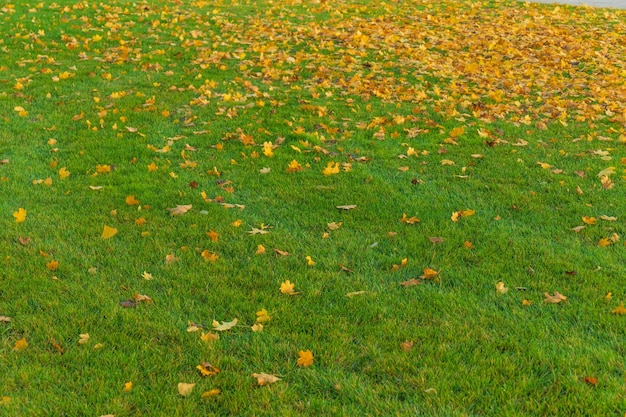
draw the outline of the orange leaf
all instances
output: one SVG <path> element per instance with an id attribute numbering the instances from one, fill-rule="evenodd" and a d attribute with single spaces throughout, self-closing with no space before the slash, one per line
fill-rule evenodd
<path id="1" fill-rule="evenodd" d="M 583 216 L 582 219 L 583 222 L 589 225 L 592 225 L 596 223 L 596 219 L 595 217 Z"/>
<path id="2" fill-rule="evenodd" d="M 626 315 L 626 309 L 622 304 L 611 311 L 613 314 L 622 315 Z"/>
<path id="3" fill-rule="evenodd" d="M 218 233 L 212 230 L 210 232 L 206 232 L 206 234 L 213 242 L 217 242 L 219 237 Z"/>
<path id="4" fill-rule="evenodd" d="M 139 205 L 140 203 L 140 201 L 136 199 L 133 195 L 128 195 L 125 200 L 126 204 L 131 206 L 134 205 Z"/>
<path id="5" fill-rule="evenodd" d="M 52 260 L 46 263 L 47 270 L 48 268 L 50 271 L 54 271 L 57 270 L 59 266 L 59 262 L 55 260 Z"/>
<path id="6" fill-rule="evenodd" d="M 609 246 L 613 244 L 613 241 L 609 238 L 602 238 L 598 243 L 598 247 L 605 247 Z"/>
<path id="7" fill-rule="evenodd" d="M 312 353 L 310 350 L 306 350 L 308 351 L 299 351 L 298 354 L 299 357 L 297 361 L 297 365 L 303 367 L 308 367 L 312 365 L 314 361 Z"/>
<path id="8" fill-rule="evenodd" d="M 19 352 L 25 350 L 28 346 L 29 345 L 25 338 L 22 338 L 15 343 L 13 350 Z"/>
<path id="9" fill-rule="evenodd" d="M 207 262 L 211 262 L 215 263 L 217 261 L 218 257 L 218 255 L 214 253 L 212 253 L 208 250 L 204 250 L 201 254 L 201 255 Z"/>
<path id="10" fill-rule="evenodd" d="M 117 233 L 117 229 L 109 226 L 105 225 L 102 232 L 101 237 L 103 239 L 107 239 L 112 237 L 113 236 Z"/>
<path id="11" fill-rule="evenodd" d="M 433 279 L 438 277 L 439 273 L 439 272 L 434 270 L 430 268 L 424 268 L 423 271 L 423 275 L 420 276 L 420 278 L 427 279 Z"/>

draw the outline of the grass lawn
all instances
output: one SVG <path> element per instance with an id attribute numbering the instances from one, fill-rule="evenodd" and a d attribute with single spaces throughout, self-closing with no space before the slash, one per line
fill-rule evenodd
<path id="1" fill-rule="evenodd" d="M 529 4 L 515 1 L 241 1 L 47 1 L 5 2 L 0 9 L 0 251 L 0 416 L 403 416 L 556 415 L 623 416 L 626 411 L 626 191 L 626 11 Z"/>

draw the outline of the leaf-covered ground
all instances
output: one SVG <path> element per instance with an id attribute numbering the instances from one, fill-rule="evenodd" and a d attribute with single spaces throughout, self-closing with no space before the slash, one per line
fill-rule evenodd
<path id="1" fill-rule="evenodd" d="M 625 326 L 626 12 L 505 1 L 417 0 L 385 3 L 362 1 L 61 1 L 6 2 L 0 6 L 0 223 L 0 415 L 166 415 L 623 415 L 626 411 Z"/>

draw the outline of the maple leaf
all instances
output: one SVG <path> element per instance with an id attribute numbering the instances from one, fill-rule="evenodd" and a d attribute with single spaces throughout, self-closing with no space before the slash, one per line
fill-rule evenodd
<path id="1" fill-rule="evenodd" d="M 301 293 L 299 292 L 295 292 L 294 290 L 295 284 L 290 282 L 291 281 L 287 280 L 282 283 L 281 282 L 280 291 L 281 293 L 289 295 L 295 295 Z"/>
<path id="2" fill-rule="evenodd" d="M 424 268 L 423 271 L 423 275 L 420 276 L 420 278 L 427 279 L 431 279 L 438 278 L 439 272 L 440 271 L 435 271 L 434 269 L 428 268 Z"/>
<path id="3" fill-rule="evenodd" d="M 626 307 L 625 309 L 624 305 L 620 305 L 611 311 L 611 313 L 618 315 L 626 315 Z"/>
<path id="4" fill-rule="evenodd" d="M 313 365 L 314 361 L 313 355 L 311 351 L 307 350 L 308 351 L 299 351 L 298 354 L 299 358 L 297 360 L 297 365 L 303 367 L 308 367 L 312 365 Z"/>
<path id="5" fill-rule="evenodd" d="M 253 373 L 252 376 L 257 379 L 257 382 L 259 386 L 263 386 L 267 384 L 271 384 L 280 381 L 281 379 L 273 375 L 264 373 Z"/>
<path id="6" fill-rule="evenodd" d="M 214 253 L 212 253 L 208 250 L 204 250 L 201 254 L 201 255 L 207 262 L 211 262 L 215 263 L 217 261 L 218 257 L 218 255 Z"/>
<path id="7" fill-rule="evenodd" d="M 327 176 L 329 175 L 338 174 L 340 171 L 340 165 L 338 162 L 334 162 L 330 161 L 327 165 L 325 169 L 323 170 L 323 174 Z"/>
<path id="8" fill-rule="evenodd" d="M 177 205 L 176 207 L 172 208 L 168 208 L 166 209 L 170 212 L 171 216 L 177 216 L 182 215 L 186 213 L 191 209 L 192 209 L 192 205 L 190 204 L 188 205 Z"/>
<path id="9" fill-rule="evenodd" d="M 214 320 L 212 321 L 213 330 L 218 331 L 225 331 L 229 330 L 237 325 L 239 319 L 235 318 L 230 322 L 222 322 L 221 325 L 218 321 Z"/>
<path id="10" fill-rule="evenodd" d="M 613 244 L 614 242 L 609 238 L 601 238 L 597 245 L 599 247 L 607 247 Z"/>
<path id="11" fill-rule="evenodd" d="M 184 383 L 182 382 L 178 384 L 178 393 L 183 397 L 185 397 L 189 395 L 193 390 L 196 384 L 194 383 Z"/>
<path id="12" fill-rule="evenodd" d="M 118 230 L 115 228 L 105 225 L 102 232 L 101 237 L 103 239 L 107 239 L 112 237 L 116 234 Z"/>
<path id="13" fill-rule="evenodd" d="M 268 157 L 272 157 L 273 155 L 273 146 L 272 142 L 264 142 L 263 145 L 263 154 Z"/>
<path id="14" fill-rule="evenodd" d="M 13 211 L 13 216 L 15 219 L 16 223 L 21 223 L 25 221 L 26 219 L 27 212 L 26 211 L 24 208 L 18 208 L 18 210 L 14 212 Z"/>
<path id="15" fill-rule="evenodd" d="M 554 292 L 554 295 L 550 295 L 548 292 L 544 293 L 545 298 L 544 303 L 555 304 L 561 303 L 563 301 L 567 300 L 567 297 L 557 292 Z"/>
<path id="16" fill-rule="evenodd" d="M 15 342 L 13 349 L 14 351 L 18 351 L 19 352 L 25 350 L 28 346 L 29 345 L 25 338 L 23 338 Z"/>
<path id="17" fill-rule="evenodd" d="M 134 197 L 136 196 L 130 195 L 128 196 L 127 196 L 125 200 L 126 204 L 131 206 L 134 205 L 139 205 L 140 203 L 141 202 Z"/>
<path id="18" fill-rule="evenodd" d="M 63 180 L 64 179 L 70 176 L 71 173 L 65 168 L 67 167 L 62 167 L 58 172 L 59 177 Z"/>

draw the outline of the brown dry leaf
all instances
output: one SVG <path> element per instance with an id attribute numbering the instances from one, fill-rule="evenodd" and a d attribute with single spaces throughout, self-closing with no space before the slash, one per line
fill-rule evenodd
<path id="1" fill-rule="evenodd" d="M 167 265 L 171 264 L 180 260 L 181 259 L 177 257 L 173 254 L 169 254 L 167 255 L 166 256 L 166 265 Z"/>
<path id="2" fill-rule="evenodd" d="M 434 244 L 440 244 L 444 242 L 445 240 L 444 238 L 438 237 L 429 237 L 430 242 Z"/>
<path id="3" fill-rule="evenodd" d="M 562 302 L 563 301 L 567 300 L 567 297 L 563 295 L 558 292 L 554 292 L 554 295 L 550 295 L 547 291 L 546 293 L 544 293 L 545 298 L 544 303 L 557 304 Z"/>
<path id="4" fill-rule="evenodd" d="M 182 383 L 182 382 L 178 384 L 178 393 L 183 397 L 185 397 L 189 395 L 193 390 L 196 384 L 194 383 Z"/>
<path id="5" fill-rule="evenodd" d="M 576 232 L 577 233 L 578 233 L 582 230 L 586 228 L 586 226 L 581 225 L 576 227 L 575 227 L 570 230 L 572 230 Z"/>
<path id="6" fill-rule="evenodd" d="M 336 223 L 337 222 L 332 222 L 327 224 L 328 229 L 332 231 L 339 229 L 343 223 L 342 222 Z"/>
<path id="7" fill-rule="evenodd" d="M 281 379 L 273 375 L 264 373 L 253 373 L 252 376 L 257 379 L 257 381 L 258 385 L 262 386 L 267 384 L 271 384 L 280 381 Z"/>
<path id="8" fill-rule="evenodd" d="M 420 279 L 413 278 L 406 281 L 400 283 L 400 285 L 405 286 L 403 287 L 408 287 L 416 285 L 421 284 L 422 281 L 418 280 Z"/>
<path id="9" fill-rule="evenodd" d="M 182 215 L 186 213 L 191 209 L 192 209 L 192 205 L 190 204 L 188 205 L 177 205 L 176 207 L 172 208 L 168 208 L 166 209 L 170 212 L 171 216 L 177 216 Z"/>
<path id="10" fill-rule="evenodd" d="M 135 300 L 129 299 L 130 300 L 125 300 L 120 302 L 119 305 L 123 307 L 124 308 L 136 308 L 138 304 Z"/>
<path id="11" fill-rule="evenodd" d="M 148 296 L 137 293 L 134 293 L 133 296 L 133 300 L 137 302 L 137 303 L 144 302 L 147 304 L 149 304 L 153 302 L 153 300 L 149 297 Z"/>
<path id="12" fill-rule="evenodd" d="M 58 269 L 59 265 L 59 262 L 55 260 L 52 260 L 46 263 L 46 268 L 50 270 L 50 271 L 54 271 Z"/>
<path id="13" fill-rule="evenodd" d="M 348 268 L 342 264 L 341 263 L 337 265 L 345 272 L 348 273 L 353 273 L 354 271 Z"/>

